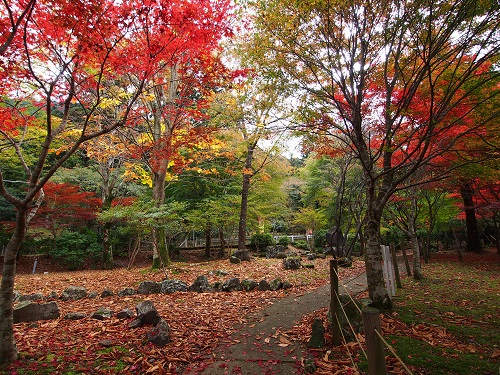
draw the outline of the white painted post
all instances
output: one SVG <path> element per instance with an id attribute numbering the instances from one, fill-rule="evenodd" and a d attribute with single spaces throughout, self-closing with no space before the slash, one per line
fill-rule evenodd
<path id="1" fill-rule="evenodd" d="M 385 281 L 387 292 L 390 296 L 395 296 L 395 281 L 394 270 L 392 262 L 392 259 L 389 246 L 381 245 L 382 256 L 383 260 L 383 273 Z"/>

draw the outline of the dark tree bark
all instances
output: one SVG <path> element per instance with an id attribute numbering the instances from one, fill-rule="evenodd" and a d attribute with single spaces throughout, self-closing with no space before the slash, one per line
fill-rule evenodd
<path id="1" fill-rule="evenodd" d="M 471 184 L 468 182 L 462 184 L 460 188 L 460 193 L 463 200 L 466 220 L 466 250 L 469 251 L 479 253 L 482 251 L 482 247 L 480 239 L 479 232 L 476 215 L 476 209 L 474 201 L 474 190 Z"/>

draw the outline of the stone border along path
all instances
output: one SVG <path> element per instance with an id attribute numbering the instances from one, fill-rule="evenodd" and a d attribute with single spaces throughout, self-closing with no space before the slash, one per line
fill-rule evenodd
<path id="1" fill-rule="evenodd" d="M 269 307 L 247 318 L 247 322 L 238 326 L 230 339 L 232 344 L 220 348 L 213 354 L 214 358 L 207 358 L 207 365 L 187 370 L 184 374 L 230 375 L 234 374 L 247 375 L 273 375 L 303 374 L 304 370 L 300 363 L 302 357 L 306 358 L 307 350 L 296 341 L 291 341 L 288 346 L 278 346 L 280 333 L 291 329 L 303 316 L 325 307 L 329 307 L 330 301 L 330 283 L 303 294 L 289 296 L 279 300 Z M 353 297 L 367 289 L 366 273 L 345 282 L 339 282 L 339 294 L 343 295 L 348 293 Z"/>

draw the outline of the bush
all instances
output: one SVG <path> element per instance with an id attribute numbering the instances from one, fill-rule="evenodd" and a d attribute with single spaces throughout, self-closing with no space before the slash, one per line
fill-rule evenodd
<path id="1" fill-rule="evenodd" d="M 290 238 L 287 236 L 280 236 L 277 241 L 277 245 L 288 246 L 291 242 Z"/>
<path id="2" fill-rule="evenodd" d="M 81 268 L 90 261 L 94 266 L 102 253 L 102 246 L 98 241 L 97 235 L 90 231 L 85 233 L 73 232 L 67 232 L 56 238 L 54 248 L 51 250 L 50 255 L 70 270 L 76 270 Z"/>
<path id="3" fill-rule="evenodd" d="M 320 249 L 324 248 L 327 245 L 326 236 L 328 232 L 328 230 L 324 229 L 320 229 L 322 230 L 317 230 L 314 234 L 314 247 Z"/>
<path id="4" fill-rule="evenodd" d="M 294 247 L 304 250 L 309 250 L 310 248 L 310 247 L 307 241 L 303 240 L 299 240 L 294 243 Z"/>
<path id="5" fill-rule="evenodd" d="M 274 240 L 273 236 L 269 233 L 259 233 L 255 234 L 251 237 L 250 246 L 258 251 L 268 246 L 274 245 Z"/>

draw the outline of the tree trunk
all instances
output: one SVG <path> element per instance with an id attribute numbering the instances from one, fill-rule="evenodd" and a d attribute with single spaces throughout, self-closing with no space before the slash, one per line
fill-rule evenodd
<path id="1" fill-rule="evenodd" d="M 248 210 L 248 199 L 250 187 L 250 182 L 252 175 L 251 171 L 252 167 L 253 155 L 256 144 L 253 143 L 248 145 L 247 150 L 247 155 L 245 161 L 243 173 L 242 189 L 241 196 L 241 204 L 239 221 L 238 236 L 238 251 L 248 253 L 248 251 L 246 248 L 246 226 Z"/>
<path id="2" fill-rule="evenodd" d="M 371 306 L 383 310 L 389 309 L 393 306 L 391 300 L 385 285 L 382 266 L 382 259 L 380 235 L 380 227 L 381 215 L 372 209 L 368 211 L 366 221 L 364 234 L 366 239 L 365 256 L 365 261 L 369 296 L 372 301 Z"/>
<path id="3" fill-rule="evenodd" d="M 156 244 L 156 252 L 153 252 L 153 269 L 158 269 L 161 265 L 166 266 L 170 264 L 171 262 L 166 241 L 166 237 L 164 228 L 157 228 L 153 231 L 154 241 Z M 165 201 L 165 183 L 168 161 L 166 160 L 161 160 L 159 170 L 153 172 L 153 198 L 157 206 L 162 205 Z"/>
<path id="4" fill-rule="evenodd" d="M 225 241 L 224 234 L 223 230 L 219 228 L 220 249 L 219 256 L 221 259 L 225 257 L 226 245 Z"/>
<path id="5" fill-rule="evenodd" d="M 102 259 L 103 263 L 103 268 L 106 270 L 110 270 L 114 268 L 113 250 L 112 247 L 110 239 L 111 226 L 112 227 L 111 223 L 105 223 L 103 226 L 103 255 Z"/>
<path id="6" fill-rule="evenodd" d="M 208 260 L 210 258 L 211 252 L 211 227 L 209 224 L 206 228 L 205 233 L 205 238 L 206 242 L 205 247 L 205 256 Z"/>
<path id="7" fill-rule="evenodd" d="M 21 245 L 24 240 L 27 226 L 27 214 L 26 209 L 22 209 L 18 207 L 16 217 L 16 227 L 12 236 L 5 249 L 4 261 L 0 291 L 0 364 L 7 364 L 11 363 L 17 359 L 17 348 L 15 342 L 13 331 L 13 299 L 14 283 L 16 271 L 16 258 Z"/>
<path id="8" fill-rule="evenodd" d="M 413 267 L 413 276 L 415 280 L 419 280 L 423 278 L 420 261 L 420 249 L 419 242 L 416 230 L 417 203 L 416 194 L 413 194 L 412 197 L 410 210 L 408 218 L 408 232 L 410 239 L 412 243 Z"/>
<path id="9" fill-rule="evenodd" d="M 474 192 L 473 188 L 470 183 L 463 183 L 460 188 L 460 193 L 463 200 L 466 219 L 466 250 L 469 251 L 479 253 L 482 251 L 482 248 L 479 235 L 479 231 L 476 217 L 475 212 L 474 196 Z"/>

